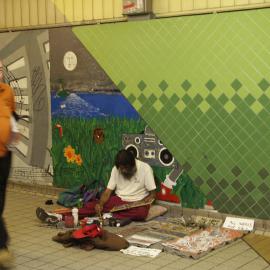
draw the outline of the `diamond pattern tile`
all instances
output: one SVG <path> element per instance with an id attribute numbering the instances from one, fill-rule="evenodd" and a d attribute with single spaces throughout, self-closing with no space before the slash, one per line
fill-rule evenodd
<path id="1" fill-rule="evenodd" d="M 242 87 L 242 86 L 241 82 L 237 79 L 235 79 L 232 83 L 231 85 L 234 90 L 237 91 Z"/>
<path id="2" fill-rule="evenodd" d="M 159 88 L 163 91 L 165 91 L 168 87 L 168 86 L 167 82 L 163 80 L 159 85 Z"/>
<path id="3" fill-rule="evenodd" d="M 113 24 L 94 26 L 74 27 L 73 31 L 118 87 L 165 144 L 181 164 L 189 163 L 188 171 L 191 178 L 204 180 L 197 182 L 207 196 L 212 196 L 215 207 L 220 210 L 227 210 L 233 214 L 240 211 L 243 215 L 248 212 L 244 207 L 248 205 L 250 195 L 255 201 L 249 212 L 255 217 L 270 217 L 260 203 L 270 189 L 268 183 L 266 187 L 267 191 L 262 190 L 262 184 L 270 181 L 269 171 L 270 165 L 270 144 L 268 143 L 270 135 L 270 79 L 269 70 L 270 56 L 267 52 L 270 47 L 270 9 L 253 10 L 225 13 L 152 20 L 133 23 Z M 221 194 L 212 193 L 215 186 L 217 191 L 225 188 L 224 194 L 230 198 L 225 202 L 220 199 Z M 148 101 L 141 103 L 139 98 L 142 92 Z M 255 187 L 252 191 L 249 185 L 250 180 Z M 214 171 L 208 168 L 210 163 L 215 167 Z M 245 196 L 236 195 L 240 190 Z M 240 175 L 235 168 L 241 169 Z M 241 210 L 236 206 L 241 203 Z"/>
<path id="4" fill-rule="evenodd" d="M 186 80 L 181 84 L 183 85 L 181 85 L 184 90 L 188 91 L 190 89 L 191 85 L 189 81 L 187 80 Z"/>
<path id="5" fill-rule="evenodd" d="M 138 85 L 138 87 L 142 92 L 147 86 L 144 81 L 140 81 Z"/>
<path id="6" fill-rule="evenodd" d="M 260 88 L 264 91 L 265 91 L 269 88 L 270 84 L 266 79 L 262 79 L 260 83 L 258 84 Z"/>

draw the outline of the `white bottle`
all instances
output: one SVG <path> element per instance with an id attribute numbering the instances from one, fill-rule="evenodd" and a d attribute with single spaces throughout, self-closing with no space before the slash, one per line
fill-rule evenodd
<path id="1" fill-rule="evenodd" d="M 78 225 L 78 220 L 79 222 L 78 217 L 78 208 L 73 208 L 72 210 L 72 214 L 74 221 L 74 227 L 77 227 Z"/>

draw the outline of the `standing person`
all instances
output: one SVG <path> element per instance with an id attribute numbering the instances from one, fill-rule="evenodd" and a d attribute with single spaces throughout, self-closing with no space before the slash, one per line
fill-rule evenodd
<path id="1" fill-rule="evenodd" d="M 11 153 L 7 148 L 10 143 L 12 143 L 13 132 L 18 133 L 15 120 L 13 116 L 12 116 L 15 111 L 15 105 L 14 94 L 12 88 L 8 85 L 3 82 L 3 66 L 0 60 L 0 266 L 5 266 L 11 262 L 13 258 L 7 247 L 9 238 L 7 230 L 4 223 L 3 214 L 5 202 L 6 190 L 7 182 L 11 166 Z"/>

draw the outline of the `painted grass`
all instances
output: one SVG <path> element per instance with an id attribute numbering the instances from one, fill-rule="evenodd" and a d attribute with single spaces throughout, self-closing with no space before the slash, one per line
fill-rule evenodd
<path id="1" fill-rule="evenodd" d="M 88 185 L 97 180 L 102 182 L 106 185 L 110 177 L 111 170 L 114 164 L 114 159 L 116 154 L 122 147 L 122 133 L 139 133 L 143 132 L 146 124 L 143 120 L 137 120 L 113 118 L 97 118 L 89 120 L 82 119 L 62 118 L 54 118 L 52 121 L 52 136 L 53 146 L 51 150 L 51 155 L 53 160 L 54 172 L 54 185 L 58 187 L 69 188 L 77 185 L 84 184 Z M 200 208 L 204 206 L 205 200 L 205 196 L 194 184 L 187 174 L 183 174 L 178 181 L 173 192 L 180 197 L 183 206 L 193 208 Z M 70 145 L 74 148 L 76 153 L 81 155 L 83 162 L 80 167 L 75 163 L 68 163 L 64 153 L 64 148 Z M 153 167 L 158 189 L 161 181 L 162 183 L 171 169 Z M 103 128 L 105 137 L 103 144 L 96 144 L 93 138 L 93 132 L 95 128 Z M 63 137 L 60 138 L 58 129 L 56 128 L 56 124 L 60 124 L 63 129 Z"/>

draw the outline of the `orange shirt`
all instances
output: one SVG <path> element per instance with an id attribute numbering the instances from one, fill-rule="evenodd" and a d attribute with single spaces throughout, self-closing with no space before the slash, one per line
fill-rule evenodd
<path id="1" fill-rule="evenodd" d="M 12 88 L 8 85 L 0 82 L 0 157 L 5 155 L 7 151 L 7 144 L 9 143 L 11 132 L 10 117 L 13 111 L 15 111 L 15 103 L 14 96 Z"/>

